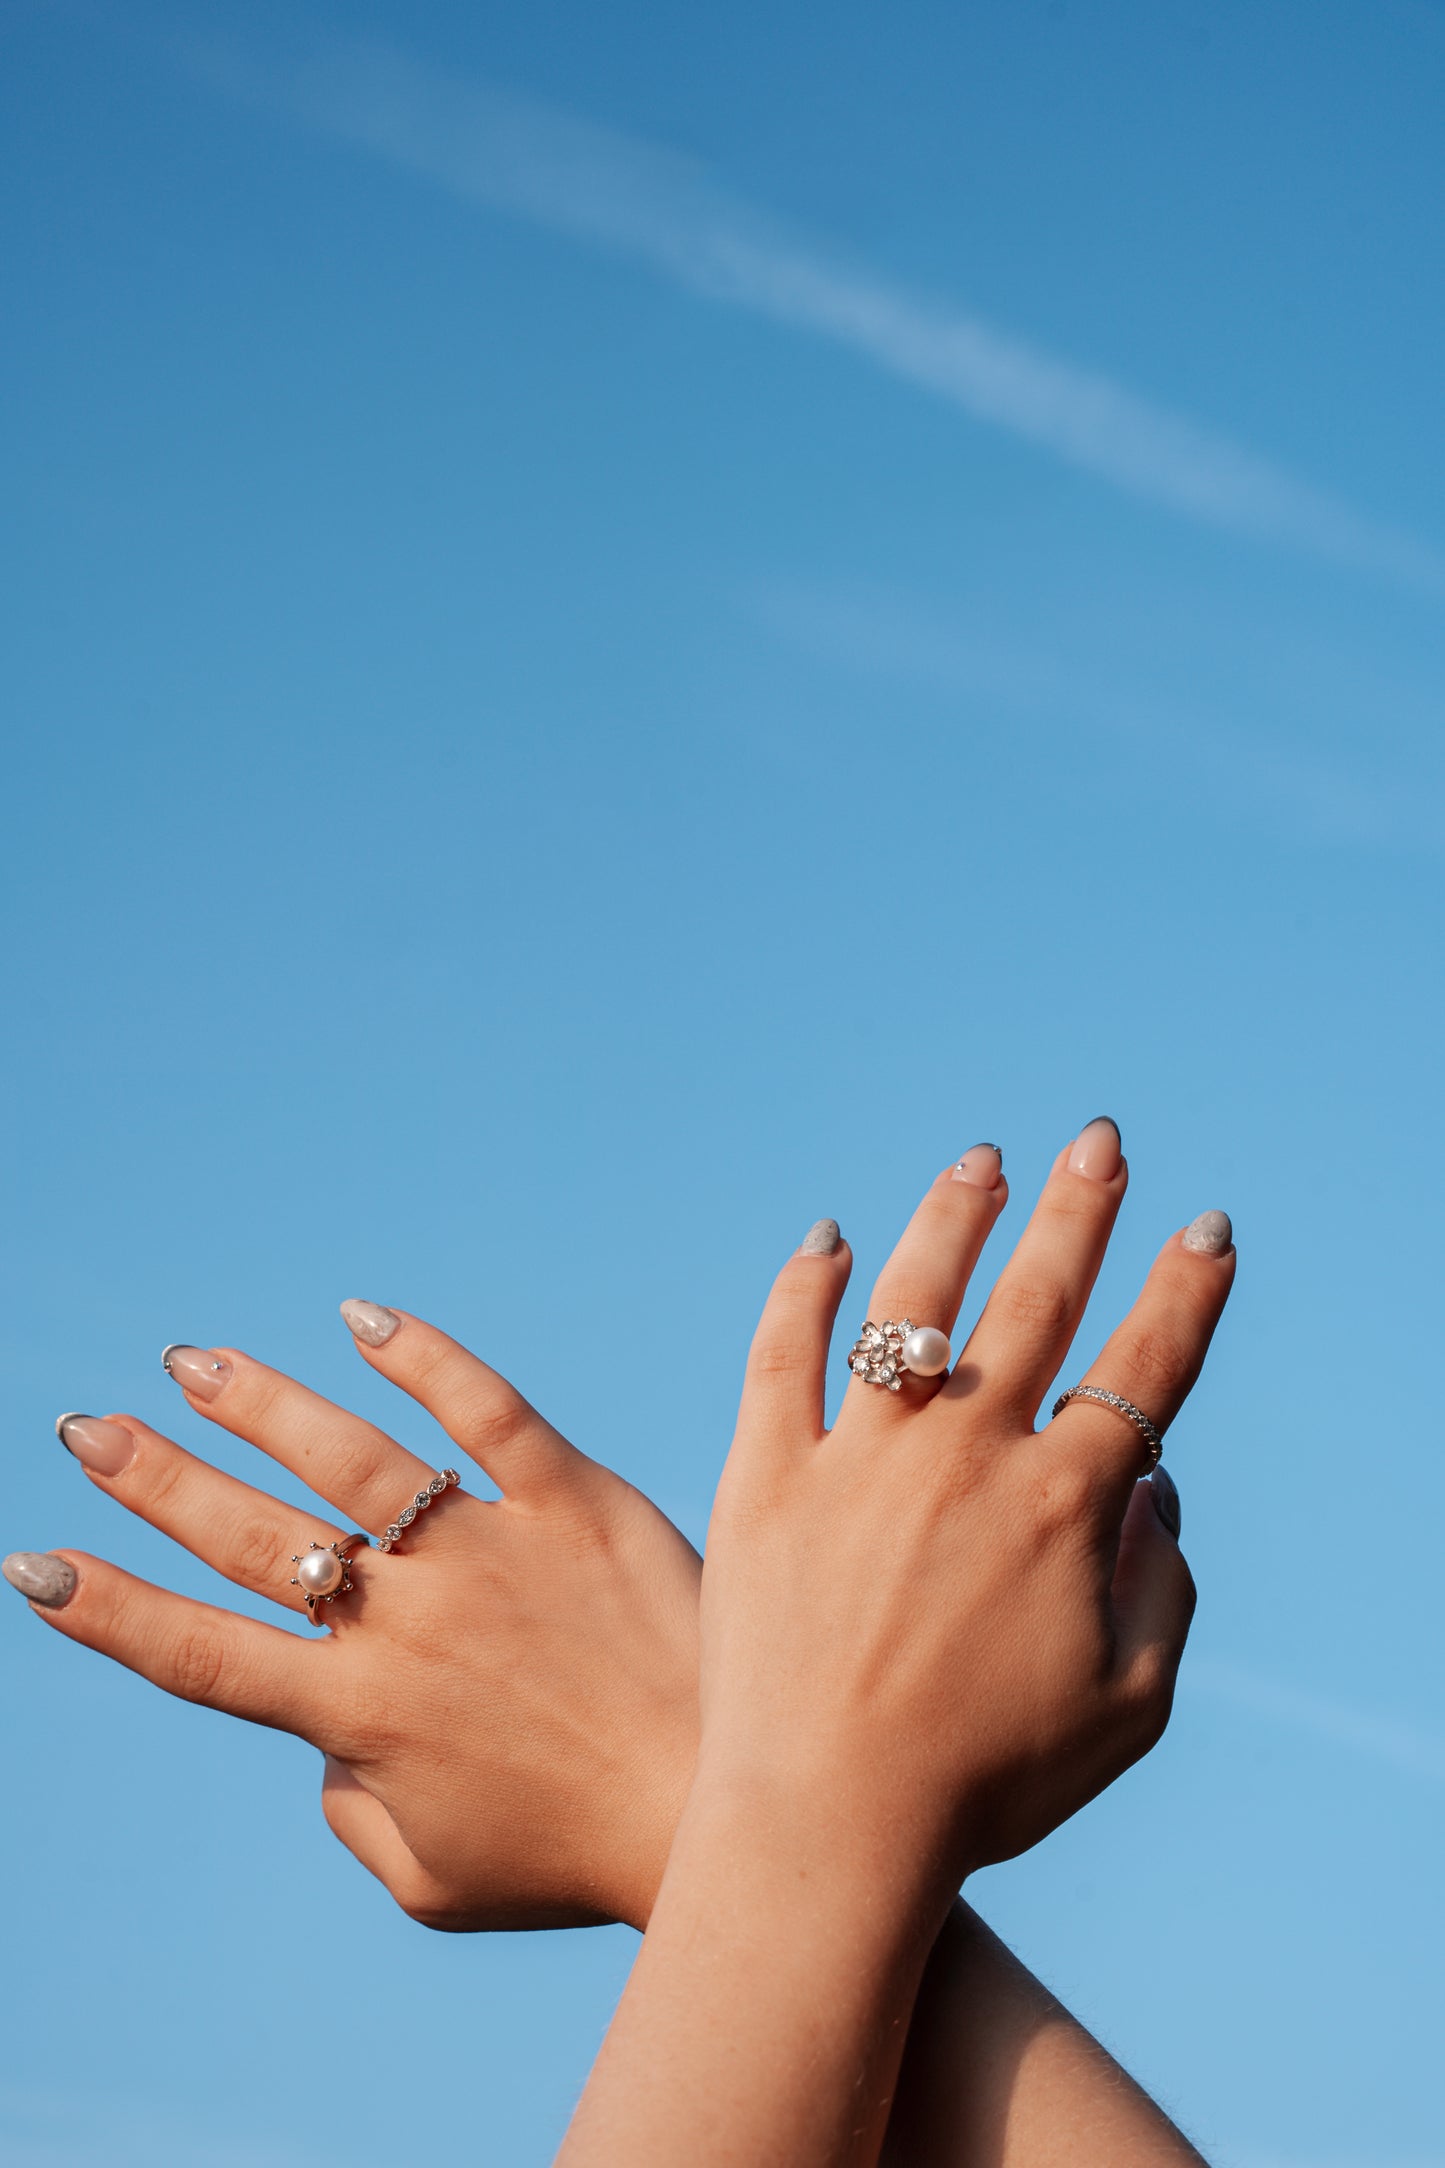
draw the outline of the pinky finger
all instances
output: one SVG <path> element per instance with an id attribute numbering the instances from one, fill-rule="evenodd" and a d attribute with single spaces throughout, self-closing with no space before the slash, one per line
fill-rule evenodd
<path id="1" fill-rule="evenodd" d="M 326 1755 L 321 1804 L 331 1832 L 385 1888 L 406 1915 L 426 1926 L 449 1927 L 457 1925 L 445 1886 L 422 1865 L 399 1832 L 388 1810 L 340 1760 Z"/>
<path id="2" fill-rule="evenodd" d="M 31 1600 L 32 1611 L 57 1631 L 108 1656 L 173 1695 L 260 1724 L 309 1736 L 319 1708 L 312 1653 L 297 1635 L 157 1587 L 105 1561 L 79 1552 L 16 1554 L 4 1561 L 5 1577 Z"/>

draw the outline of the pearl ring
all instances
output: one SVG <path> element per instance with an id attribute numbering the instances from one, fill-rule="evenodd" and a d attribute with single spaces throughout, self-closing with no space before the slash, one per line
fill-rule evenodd
<path id="1" fill-rule="evenodd" d="M 938 1328 L 930 1326 L 915 1327 L 908 1318 L 900 1322 L 886 1319 L 881 1325 L 865 1320 L 861 1335 L 847 1358 L 854 1377 L 897 1393 L 902 1373 L 926 1377 L 934 1377 L 948 1369 L 952 1353 L 949 1337 Z"/>
<path id="2" fill-rule="evenodd" d="M 290 1585 L 299 1587 L 314 1624 L 322 1624 L 320 1605 L 333 1603 L 337 1597 L 352 1590 L 349 1572 L 352 1561 L 350 1553 L 354 1546 L 368 1547 L 370 1539 L 364 1534 L 356 1533 L 325 1546 L 313 1540 L 306 1554 L 293 1554 L 292 1562 L 298 1564 L 298 1574 L 291 1579 Z"/>

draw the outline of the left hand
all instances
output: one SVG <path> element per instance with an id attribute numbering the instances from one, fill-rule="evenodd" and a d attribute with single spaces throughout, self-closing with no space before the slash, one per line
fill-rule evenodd
<path id="1" fill-rule="evenodd" d="M 639 1491 L 574 1448 L 494 1370 L 420 1318 L 358 1305 L 364 1330 L 391 1332 L 382 1344 L 357 1343 L 370 1365 L 418 1400 L 505 1494 L 494 1502 L 449 1489 L 413 1522 L 392 1554 L 354 1547 L 350 1590 L 322 1611 L 330 1631 L 300 1635 L 156 1587 L 103 1560 L 68 1549 L 37 1565 L 70 1586 L 67 1600 L 31 1606 L 53 1628 L 112 1657 L 173 1694 L 308 1738 L 326 1754 L 323 1806 L 332 1829 L 416 1920 L 452 1930 L 647 1922 L 697 1748 L 698 1555 Z M 235 1349 L 174 1349 L 171 1369 L 194 1411 L 271 1454 L 345 1518 L 328 1522 L 226 1475 L 129 1414 L 72 1420 L 67 1440 L 95 1484 L 238 1584 L 305 1618 L 292 1555 L 360 1528 L 382 1530 L 435 1471 L 379 1429 Z"/>

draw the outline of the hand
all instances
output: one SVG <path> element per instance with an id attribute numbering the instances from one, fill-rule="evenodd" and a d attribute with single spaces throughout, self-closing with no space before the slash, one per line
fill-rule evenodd
<path id="1" fill-rule="evenodd" d="M 851 1264 L 834 1222 L 820 1222 L 778 1278 L 753 1344 L 737 1431 L 713 1511 L 701 1597 L 701 1739 L 697 1767 L 642 1948 L 558 2160 L 571 2168 L 664 2168 L 678 2159 L 817 2168 L 876 2162 L 926 1957 L 962 1876 L 1034 1843 L 1148 1747 L 1163 1727 L 1195 1595 L 1186 1567 L 1153 1502 L 1168 1494 L 1137 1482 L 1146 1455 L 1139 1429 L 1114 1408 L 1078 1400 L 1038 1434 L 1033 1421 L 1084 1311 L 1126 1183 L 1116 1126 L 1099 1121 L 1061 1154 L 1035 1213 L 952 1374 L 894 1378 L 895 1391 L 854 1376 L 831 1434 L 823 1425 L 827 1344 Z M 1089 1380 L 1146 1409 L 1161 1430 L 1193 1382 L 1234 1273 L 1228 1221 L 1216 1213 L 1171 1240 Z M 969 1276 L 1005 1197 L 997 1152 L 978 1147 L 935 1181 L 874 1291 L 871 1315 L 952 1329 Z"/>
<path id="2" fill-rule="evenodd" d="M 1034 1418 L 1078 1327 L 1127 1183 L 1114 1124 L 1095 1122 L 1060 1155 L 1034 1214 L 950 1376 L 904 1376 L 896 1393 L 854 1378 L 831 1434 L 822 1423 L 829 1332 L 851 1269 L 848 1249 L 810 1239 L 780 1273 L 753 1343 L 738 1430 L 713 1511 L 702 1594 L 702 1768 L 824 1792 L 940 1870 L 940 1888 L 1033 1844 L 1150 1747 L 1164 1726 L 1195 1595 L 1187 1567 L 1137 1479 L 1148 1459 L 1138 1428 L 1112 1408 L 1077 1400 L 1037 1434 Z M 1195 1379 L 1232 1282 L 1235 1258 L 1226 1218 L 1212 1213 L 1164 1247 L 1139 1301 L 1087 1376 L 1168 1424 Z M 874 1289 L 869 1315 L 952 1328 L 972 1270 L 1006 1197 L 1000 1168 L 975 1152 L 933 1183 Z"/>
<path id="3" fill-rule="evenodd" d="M 698 1556 L 668 1520 L 629 1484 L 575 1450 L 492 1369 L 418 1318 L 347 1304 L 364 1358 L 424 1406 L 505 1493 L 495 1502 L 451 1489 L 413 1523 L 393 1554 L 354 1550 L 351 1590 L 324 1611 L 330 1631 L 299 1636 L 153 1586 L 104 1561 L 71 1551 L 42 1561 L 63 1601 L 36 1601 L 37 1615 L 179 1696 L 305 1736 L 327 1755 L 322 1803 L 332 1828 L 413 1917 L 440 1929 L 523 1928 L 646 1920 L 692 1771 L 696 1742 Z M 194 1411 L 267 1451 L 346 1517 L 327 1524 L 220 1472 L 130 1415 L 68 1419 L 65 1438 L 97 1486 L 241 1585 L 305 1616 L 292 1555 L 361 1527 L 380 1531 L 434 1471 L 378 1429 L 236 1350 L 173 1349 L 170 1367 Z"/>

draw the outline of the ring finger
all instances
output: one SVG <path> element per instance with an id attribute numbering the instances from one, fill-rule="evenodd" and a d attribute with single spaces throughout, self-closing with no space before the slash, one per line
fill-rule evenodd
<path id="1" fill-rule="evenodd" d="M 101 1419 L 72 1414 L 57 1422 L 57 1435 L 97 1486 L 235 1583 L 299 1612 L 305 1608 L 302 1590 L 292 1582 L 298 1570 L 294 1559 L 314 1542 L 326 1547 L 345 1532 L 311 1515 L 287 1507 L 273 1497 L 217 1469 L 129 1415 Z"/>

